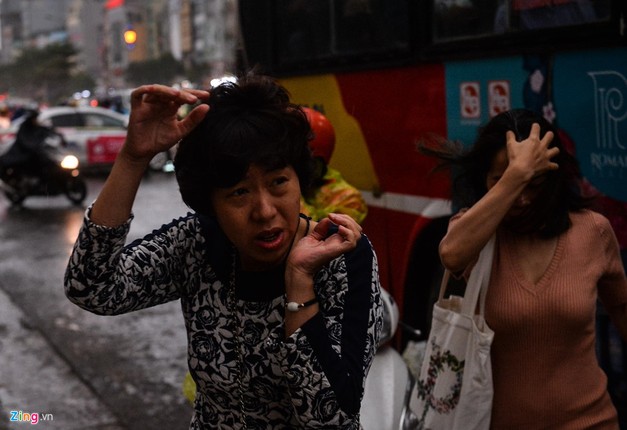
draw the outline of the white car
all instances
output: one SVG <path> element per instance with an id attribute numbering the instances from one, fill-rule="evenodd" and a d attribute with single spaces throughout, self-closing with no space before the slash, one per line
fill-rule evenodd
<path id="1" fill-rule="evenodd" d="M 121 114 L 106 108 L 81 106 L 82 107 L 57 106 L 42 109 L 38 117 L 38 121 L 45 125 L 52 126 L 57 131 L 62 134 L 67 144 L 67 150 L 77 156 L 82 167 L 92 168 L 101 167 L 111 167 L 126 138 L 128 121 L 128 115 Z M 21 122 L 18 117 L 7 131 L 0 132 L 0 154 L 6 151 L 13 141 Z M 151 162 L 150 168 L 154 170 L 162 170 L 171 159 L 170 153 L 158 154 Z"/>

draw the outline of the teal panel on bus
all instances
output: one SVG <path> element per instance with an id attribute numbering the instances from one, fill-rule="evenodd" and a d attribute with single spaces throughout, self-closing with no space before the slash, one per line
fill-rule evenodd
<path id="1" fill-rule="evenodd" d="M 484 124 L 498 112 L 512 108 L 523 107 L 523 87 L 529 74 L 524 68 L 523 60 L 519 57 L 445 63 L 445 69 L 447 113 L 447 131 L 449 139 L 462 141 L 465 145 L 471 145 L 476 136 L 478 127 Z"/>
<path id="2" fill-rule="evenodd" d="M 571 139 L 584 175 L 593 186 L 606 195 L 622 201 L 627 201 L 627 47 L 589 52 L 566 53 L 555 56 L 553 82 L 557 124 Z"/>

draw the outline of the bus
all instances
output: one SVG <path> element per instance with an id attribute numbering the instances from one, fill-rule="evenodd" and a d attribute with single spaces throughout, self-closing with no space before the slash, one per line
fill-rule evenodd
<path id="1" fill-rule="evenodd" d="M 449 198 L 450 178 L 445 173 L 434 173 L 435 161 L 416 152 L 416 142 L 432 134 L 471 145 L 479 127 L 495 115 L 511 108 L 527 108 L 540 113 L 555 125 L 568 148 L 577 155 L 588 186 L 600 192 L 599 208 L 610 220 L 620 243 L 624 263 L 627 259 L 627 37 L 625 33 L 627 2 L 622 0 L 238 0 L 242 44 L 241 61 L 246 68 L 255 67 L 275 77 L 288 89 L 294 102 L 319 110 L 335 124 L 337 144 L 330 164 L 362 192 L 370 210 L 362 226 L 378 252 L 381 282 L 397 301 L 403 321 L 428 334 L 431 310 L 442 274 L 437 248 L 454 208 Z M 610 377 L 614 396 L 622 396 L 619 403 L 627 405 L 626 353 L 618 365 L 610 352 L 624 347 L 600 312 L 599 322 L 601 343 L 599 351 Z"/>

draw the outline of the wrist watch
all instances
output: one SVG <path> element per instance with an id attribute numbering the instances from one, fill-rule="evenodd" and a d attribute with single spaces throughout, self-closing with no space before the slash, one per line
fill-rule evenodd
<path id="1" fill-rule="evenodd" d="M 293 302 L 292 301 L 288 302 L 287 302 L 285 306 L 287 310 L 292 312 L 296 312 L 303 308 L 310 306 L 318 302 L 318 301 L 317 297 L 303 303 Z"/>

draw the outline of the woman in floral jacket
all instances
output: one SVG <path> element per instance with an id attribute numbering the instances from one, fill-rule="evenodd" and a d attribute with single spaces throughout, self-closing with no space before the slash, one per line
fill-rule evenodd
<path id="1" fill-rule="evenodd" d="M 234 83 L 222 84 L 209 93 L 197 90 L 181 91 L 158 85 L 141 86 L 133 92 L 128 138 L 96 202 L 89 208 L 66 271 L 65 286 L 67 297 L 85 310 L 104 315 L 120 314 L 180 299 L 187 329 L 189 370 L 198 386 L 190 429 L 230 429 L 359 428 L 359 413 L 365 379 L 374 355 L 381 326 L 380 291 L 376 255 L 358 224 L 347 215 L 333 214 L 317 223 L 298 214 L 301 191 L 307 187 L 310 173 L 309 126 L 303 111 L 291 103 L 286 91 L 269 78 L 251 74 Z M 150 158 L 178 143 L 175 169 L 183 201 L 194 211 L 168 224 L 139 240 L 125 246 L 134 198 Z M 201 102 L 181 121 L 176 114 L 181 105 Z"/>

